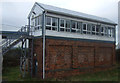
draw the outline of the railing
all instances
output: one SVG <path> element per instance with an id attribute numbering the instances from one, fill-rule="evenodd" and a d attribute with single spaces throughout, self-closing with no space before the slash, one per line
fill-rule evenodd
<path id="1" fill-rule="evenodd" d="M 1 47 L 2 51 L 4 51 L 13 43 L 22 37 L 23 35 L 20 36 L 20 37 L 16 39 L 11 36 L 10 37 L 5 39 L 0 42 L 2 49 Z M 30 26 L 26 25 L 25 26 L 21 26 L 23 27 L 17 31 L 20 33 L 21 32 L 26 32 L 29 36 L 29 31 L 28 27 Z M 16 43 L 18 43 L 17 41 Z"/>

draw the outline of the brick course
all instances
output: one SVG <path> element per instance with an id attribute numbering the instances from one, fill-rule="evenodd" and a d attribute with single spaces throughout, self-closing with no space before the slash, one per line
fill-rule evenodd
<path id="1" fill-rule="evenodd" d="M 115 45 L 111 43 L 93 42 L 88 42 L 69 40 L 58 39 L 54 39 L 46 38 L 46 44 L 45 61 L 45 74 L 46 78 L 56 78 L 69 76 L 76 75 L 87 72 L 91 72 L 108 69 L 108 68 L 112 68 L 110 67 L 115 64 Z M 34 39 L 34 54 L 38 55 L 36 56 L 38 57 L 34 57 L 34 59 L 36 58 L 38 62 L 38 72 L 36 76 L 42 78 L 42 43 L 42 38 L 36 38 L 38 39 Z"/>

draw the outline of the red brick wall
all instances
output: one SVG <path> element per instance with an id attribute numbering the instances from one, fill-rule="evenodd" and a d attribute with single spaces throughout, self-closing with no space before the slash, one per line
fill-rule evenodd
<path id="1" fill-rule="evenodd" d="M 68 40 L 46 39 L 46 46 L 45 63 L 45 74 L 46 78 L 53 77 L 60 77 L 76 75 L 82 73 L 90 71 L 98 71 L 95 69 L 99 68 L 98 70 L 102 68 L 102 70 L 106 68 L 104 67 L 113 66 L 111 65 L 115 64 L 115 45 L 111 43 L 93 42 L 88 42 L 78 41 Z M 42 39 L 35 39 L 34 42 L 34 53 L 38 54 L 37 55 L 38 65 L 38 77 L 42 77 Z"/>

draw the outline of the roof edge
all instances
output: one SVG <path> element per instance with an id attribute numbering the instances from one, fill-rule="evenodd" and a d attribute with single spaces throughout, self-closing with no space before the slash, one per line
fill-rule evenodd
<path id="1" fill-rule="evenodd" d="M 29 12 L 28 18 L 29 18 L 31 14 L 35 7 L 35 5 L 37 5 L 43 9 L 45 11 L 44 7 L 43 7 L 37 2 L 35 2 L 31 10 L 30 9 L 30 14 Z"/>
<path id="2" fill-rule="evenodd" d="M 117 26 L 115 25 L 119 25 L 118 24 L 114 22 L 115 23 L 106 22 L 99 20 L 87 18 L 84 17 L 85 20 L 86 19 L 87 20 L 88 19 L 92 21 L 94 21 L 92 20 L 96 21 L 109 24 L 113 25 Z M 53 13 L 51 12 L 58 14 L 58 13 L 68 16 L 74 17 L 78 17 L 80 16 L 77 16 L 69 14 L 58 12 L 49 10 L 45 10 L 47 11 Z M 84 18 L 83 17 L 79 17 L 81 18 Z"/>

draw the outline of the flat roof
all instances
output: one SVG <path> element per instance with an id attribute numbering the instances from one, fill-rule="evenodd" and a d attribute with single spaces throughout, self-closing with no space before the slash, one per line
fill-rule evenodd
<path id="1" fill-rule="evenodd" d="M 37 4 L 44 10 L 49 12 L 58 13 L 65 15 L 77 16 L 78 17 L 86 19 L 95 20 L 101 22 L 109 23 L 114 25 L 118 25 L 116 23 L 106 18 L 96 16 L 92 15 L 79 12 L 66 9 L 53 6 L 40 3 L 36 2 L 36 4 Z"/>

